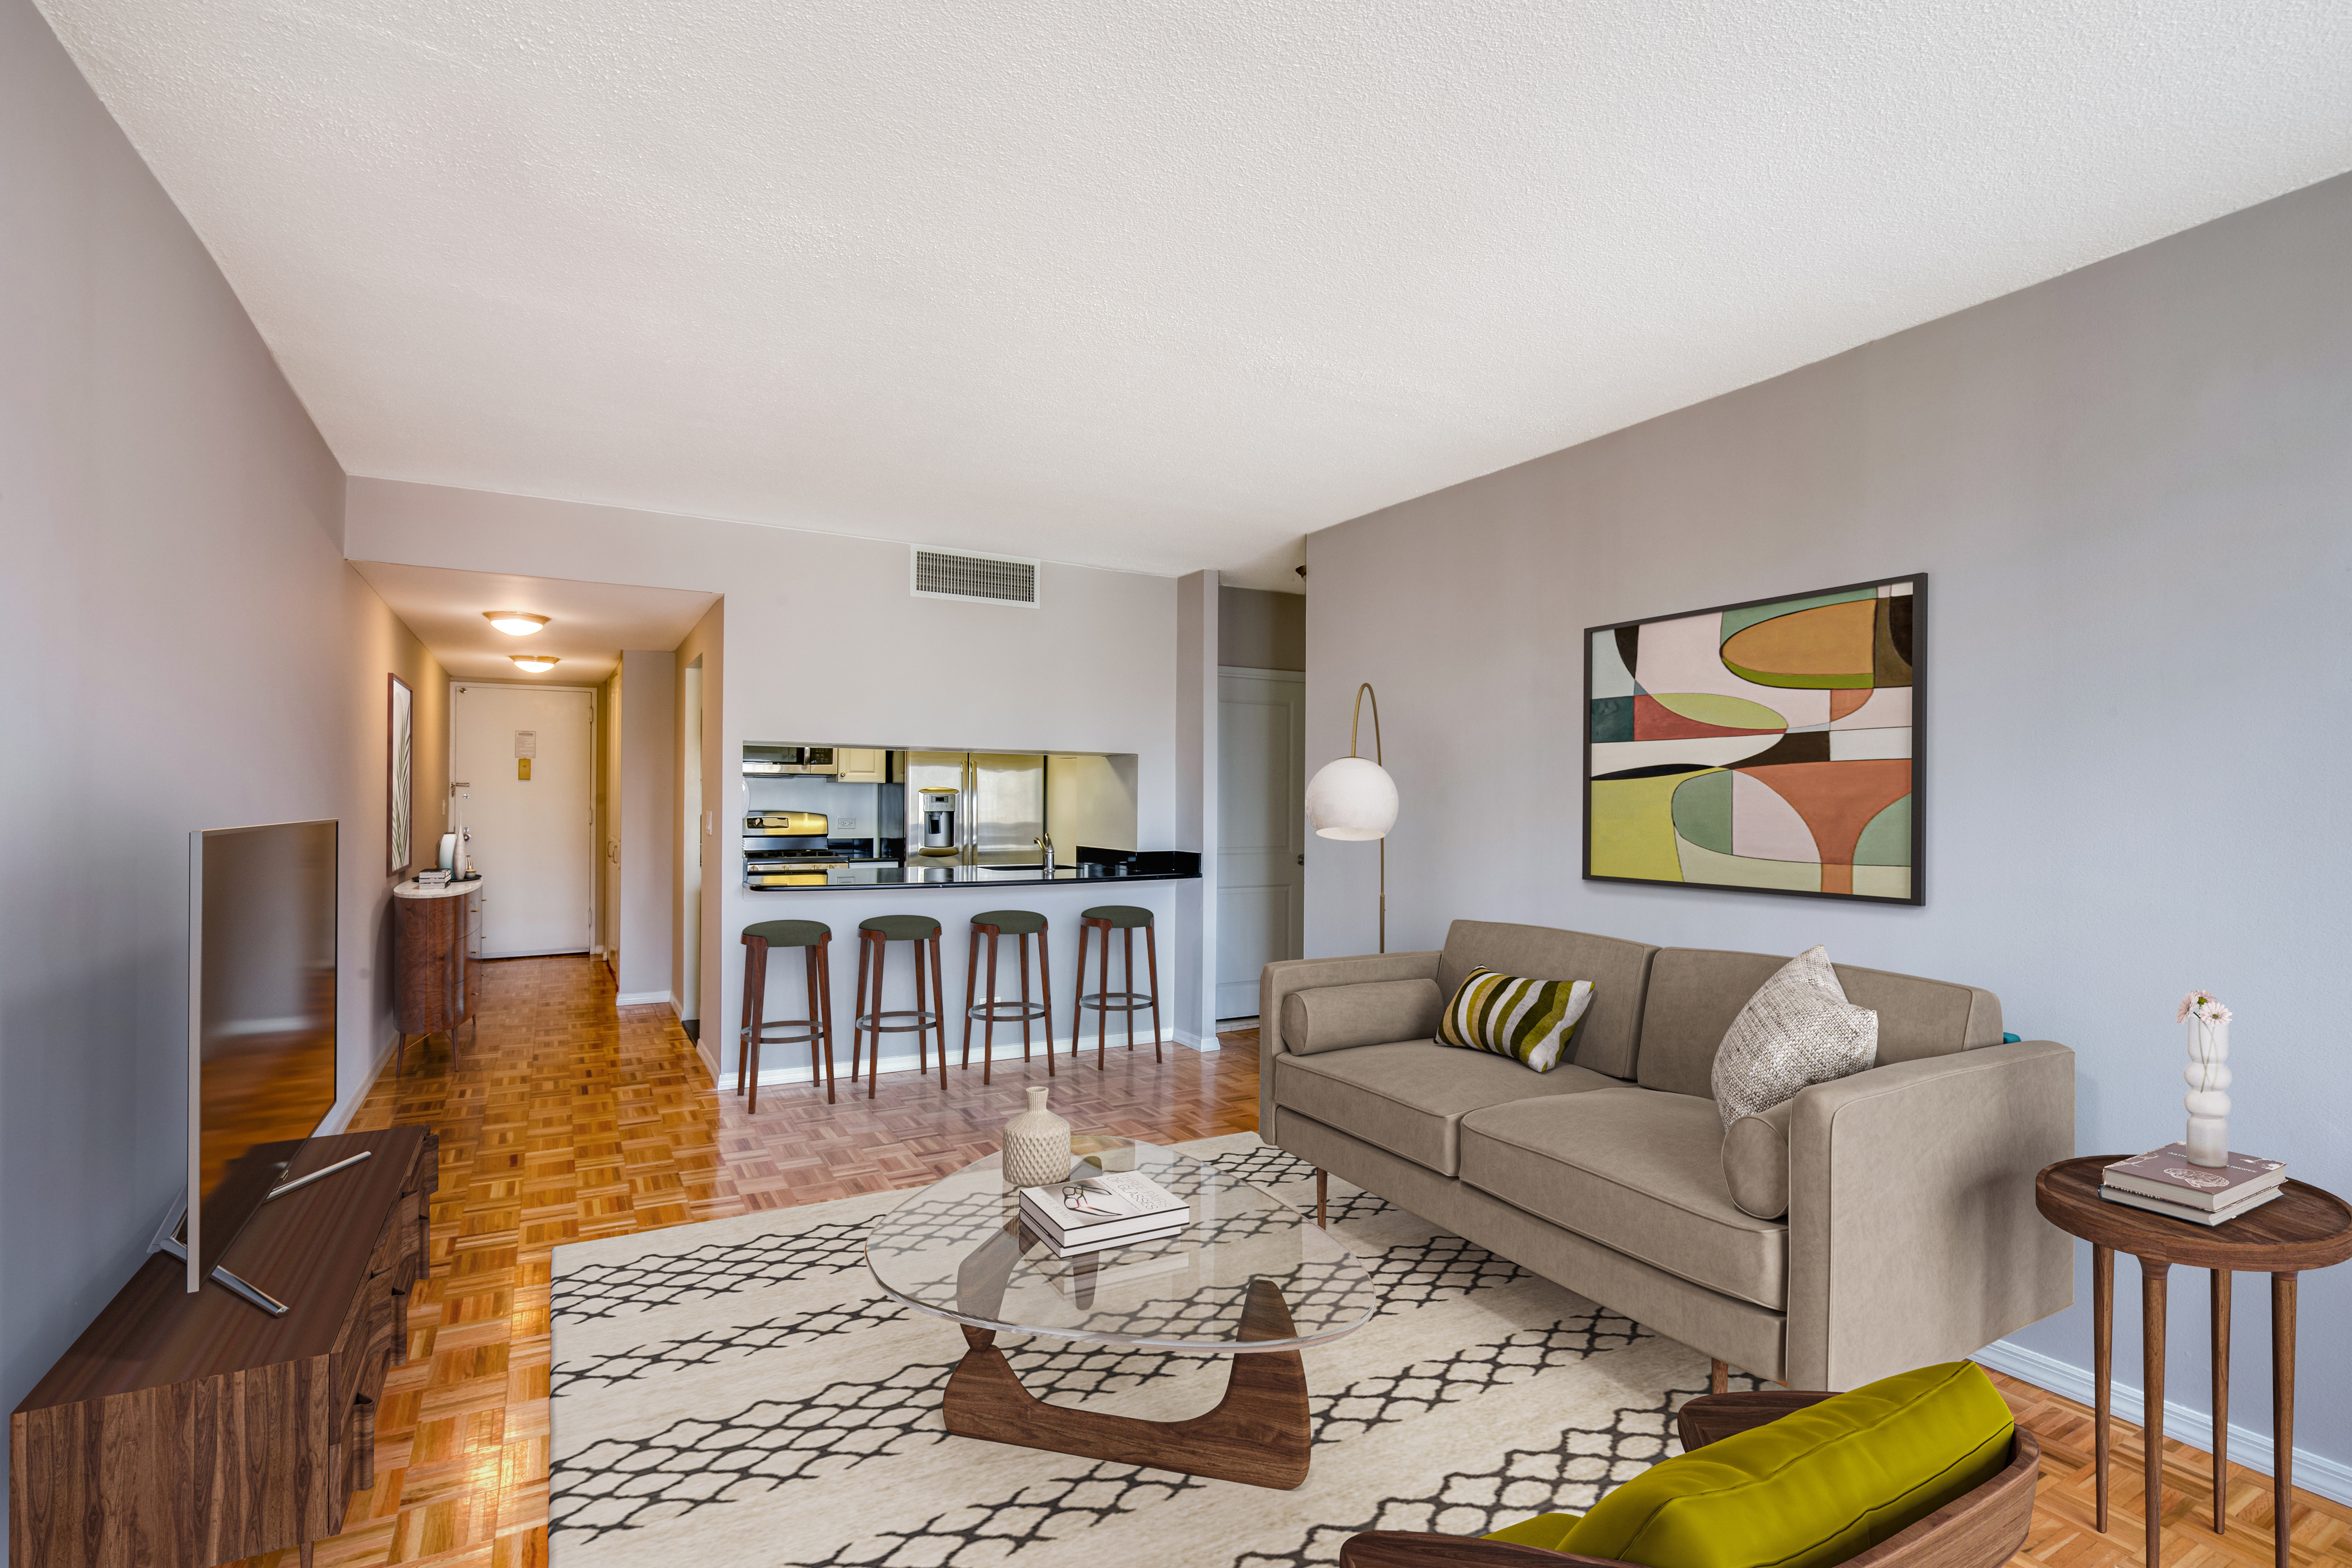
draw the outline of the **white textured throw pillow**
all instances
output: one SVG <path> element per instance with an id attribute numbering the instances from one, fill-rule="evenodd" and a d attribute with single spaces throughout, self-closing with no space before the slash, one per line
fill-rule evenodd
<path id="1" fill-rule="evenodd" d="M 1784 964 L 1755 993 L 1727 1031 L 1714 1060 L 1711 1085 L 1724 1126 L 1786 1101 L 1808 1086 L 1844 1077 L 1874 1066 L 1877 1048 L 1877 1018 L 1874 1011 L 1848 1004 L 1824 946 L 1817 945 Z"/>

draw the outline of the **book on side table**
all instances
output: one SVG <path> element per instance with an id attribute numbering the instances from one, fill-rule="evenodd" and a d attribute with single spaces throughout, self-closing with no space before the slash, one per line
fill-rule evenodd
<path id="1" fill-rule="evenodd" d="M 2185 1144 L 2178 1142 L 2103 1167 L 2101 1198 L 2212 1227 L 2278 1197 L 2286 1175 L 2284 1163 L 2232 1152 L 2222 1167 L 2200 1166 L 2189 1162 Z"/>
<path id="2" fill-rule="evenodd" d="M 1056 1255 L 1064 1258 L 1180 1235 L 1192 1217 L 1188 1203 L 1138 1172 L 1118 1172 L 1019 1191 L 1021 1221 Z"/>

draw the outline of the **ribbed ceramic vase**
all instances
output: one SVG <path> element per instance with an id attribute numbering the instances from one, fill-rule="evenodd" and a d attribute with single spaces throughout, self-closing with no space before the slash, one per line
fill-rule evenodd
<path id="1" fill-rule="evenodd" d="M 1002 1166 L 1006 1185 L 1017 1188 L 1066 1182 L 1072 1168 L 1071 1124 L 1046 1109 L 1048 1089 L 1043 1086 L 1027 1088 L 1028 1110 L 1007 1122 L 1003 1132 Z"/>
<path id="2" fill-rule="evenodd" d="M 2186 1142 L 2189 1163 L 2205 1167 L 2225 1167 L 2228 1163 L 2227 1117 L 2231 1102 L 2226 1091 L 2232 1079 L 2227 1064 L 2229 1021 L 2209 1022 L 2192 1013 L 2187 1021 L 2189 1063 L 2183 1074 L 2191 1089 L 2183 1099 L 2188 1115 Z"/>

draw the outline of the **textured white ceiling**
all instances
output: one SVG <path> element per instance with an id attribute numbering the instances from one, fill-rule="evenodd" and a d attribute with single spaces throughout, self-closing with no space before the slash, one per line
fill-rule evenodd
<path id="1" fill-rule="evenodd" d="M 2035 281 L 2352 167 L 2352 8 L 2339 0 L 1201 0 L 1150 5 L 1109 0 L 41 0 L 68 47 L 219 259 L 349 471 L 1175 573 L 1207 565 L 1283 588 L 1302 532 L 1641 420 Z"/>
<path id="2" fill-rule="evenodd" d="M 611 674 L 623 649 L 672 650 L 684 639 L 719 597 L 714 594 L 361 561 L 352 565 L 454 678 L 570 685 L 599 683 Z M 484 617 L 487 612 L 505 608 L 546 615 L 551 622 L 538 633 L 517 638 L 496 629 Z M 535 675 L 520 670 L 509 656 L 524 653 L 549 654 L 560 659 L 555 668 Z"/>

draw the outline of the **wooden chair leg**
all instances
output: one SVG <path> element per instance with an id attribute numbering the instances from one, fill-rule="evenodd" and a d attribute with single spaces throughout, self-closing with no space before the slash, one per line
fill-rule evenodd
<path id="1" fill-rule="evenodd" d="M 972 1015 L 977 980 L 981 931 L 979 926 L 971 927 L 967 958 L 967 991 L 962 1030 L 961 1068 L 968 1070 L 973 1023 Z"/>
<path id="2" fill-rule="evenodd" d="M 936 934 L 928 940 L 931 956 L 933 1011 L 940 1066 L 940 1088 L 944 1091 L 947 1086 L 946 1040 L 940 938 Z M 916 1006 L 919 1012 L 922 1006 L 921 996 L 919 989 Z"/>
<path id="3" fill-rule="evenodd" d="M 1158 987 L 1156 954 L 1156 923 L 1147 928 L 1147 953 L 1150 969 L 1150 1008 L 1154 1023 L 1155 1061 L 1164 1061 L 1162 1031 Z"/>
<path id="4" fill-rule="evenodd" d="M 1041 989 L 1044 1005 L 1043 1018 L 1045 1055 L 1048 1068 L 1049 1079 L 1055 1076 L 1055 1033 L 1051 1007 L 1052 992 L 1049 963 L 1050 922 L 1041 927 L 1038 936 L 1038 950 Z"/>

